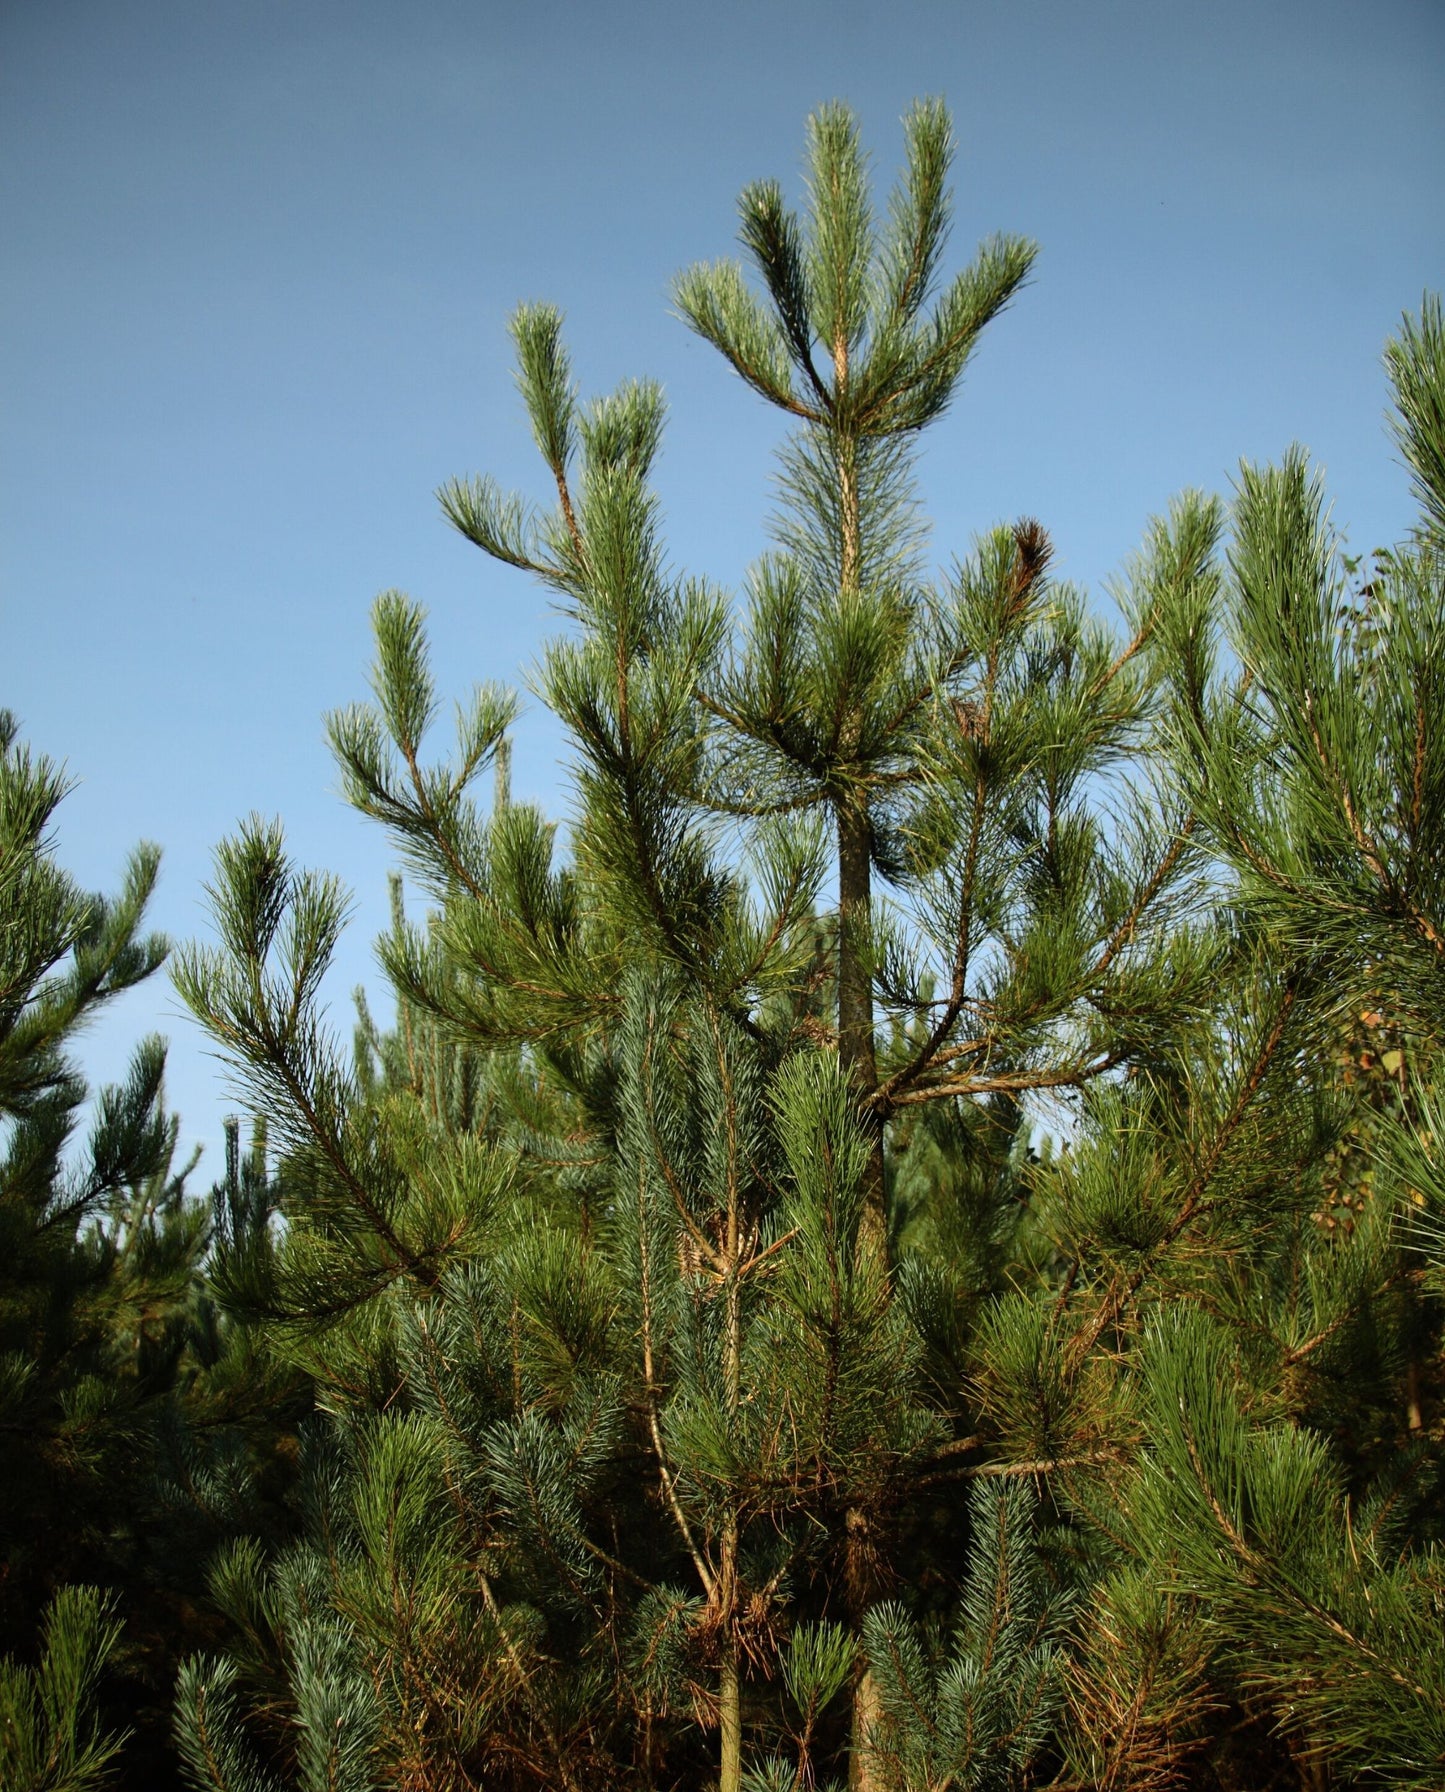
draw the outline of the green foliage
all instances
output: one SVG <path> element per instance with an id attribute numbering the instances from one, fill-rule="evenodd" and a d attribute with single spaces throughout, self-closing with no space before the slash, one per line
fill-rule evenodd
<path id="1" fill-rule="evenodd" d="M 208 1628 L 195 1602 L 206 1552 L 236 1526 L 276 1529 L 286 1428 L 298 1391 L 218 1310 L 201 1281 L 209 1251 L 255 1249 L 268 1215 L 265 1172 L 257 1162 L 219 1191 L 212 1209 L 186 1191 L 193 1164 L 175 1164 L 178 1123 L 163 1106 L 164 1044 L 142 1040 L 123 1083 L 96 1091 L 85 1131 L 79 1125 L 88 1091 L 72 1055 L 79 1030 L 100 1007 L 161 964 L 167 944 L 140 931 L 159 859 L 148 847 L 134 857 L 119 899 L 84 896 L 58 867 L 49 827 L 66 784 L 53 767 L 23 750 L 8 718 L 0 732 L 0 982 L 0 1426 L 5 1434 L 5 1497 L 0 1502 L 0 1639 L 18 1664 L 7 1683 L 14 1697 L 13 1758 L 4 1783 L 79 1786 L 110 1776 L 122 1722 L 132 1738 L 124 1757 L 138 1782 L 168 1775 L 163 1742 L 175 1662 Z M 106 1616 L 113 1608 L 125 1612 L 124 1635 Z"/>
<path id="2" fill-rule="evenodd" d="M 1253 1426 L 1232 1390 L 1240 1384 L 1225 1340 L 1201 1315 L 1186 1313 L 1154 1327 L 1145 1361 L 1156 1453 L 1145 1466 L 1145 1497 L 1156 1526 L 1172 1518 L 1179 1551 L 1175 1575 L 1181 1586 L 1210 1600 L 1210 1620 L 1247 1683 L 1274 1693 L 1287 1722 L 1303 1731 L 1311 1753 L 1392 1786 L 1422 1788 L 1436 1783 L 1445 1748 L 1445 1658 L 1440 1623 L 1445 1576 L 1434 1550 L 1401 1555 L 1384 1519 L 1388 1501 L 1356 1513 L 1325 1441 L 1304 1429 Z"/>
<path id="3" fill-rule="evenodd" d="M 1405 313 L 1398 337 L 1386 346 L 1386 364 L 1391 377 L 1397 408 L 1396 437 L 1412 473 L 1415 493 L 1424 513 L 1420 534 L 1422 542 L 1439 547 L 1441 534 L 1445 529 L 1445 327 L 1439 294 L 1425 293 L 1418 318 Z"/>
<path id="4" fill-rule="evenodd" d="M 1426 512 L 1414 536 L 1361 573 L 1344 560 L 1304 455 L 1242 473 L 1232 506 L 1189 493 L 1150 527 L 1118 590 L 1122 635 L 1051 574 L 1048 534 L 1029 518 L 991 529 L 932 579 L 911 476 L 918 433 L 949 407 L 981 331 L 1026 281 L 1032 246 L 1000 237 L 945 279 L 951 131 L 937 103 L 906 120 L 906 169 L 877 214 L 855 121 L 836 105 L 810 121 L 803 209 L 765 181 L 741 197 L 743 264 L 693 268 L 675 288 L 682 315 L 789 422 L 775 535 L 739 602 L 669 566 L 652 478 L 664 407 L 649 384 L 584 399 L 550 307 L 515 314 L 518 382 L 550 484 L 543 508 L 477 478 L 443 488 L 446 517 L 482 550 L 543 580 L 567 619 L 535 682 L 570 738 L 569 829 L 510 799 L 507 693 L 486 685 L 461 708 L 450 758 L 429 758 L 439 705 L 420 607 L 392 592 L 376 605 L 373 701 L 329 718 L 347 797 L 386 829 L 431 907 L 420 925 L 395 906 L 381 954 L 398 996 L 389 1033 L 362 1007 L 352 1063 L 324 1027 L 318 992 L 348 905 L 335 882 L 293 868 L 276 825 L 252 820 L 217 855 L 217 948 L 183 953 L 177 982 L 279 1147 L 275 1178 L 233 1170 L 217 1208 L 210 1288 L 230 1328 L 265 1327 L 275 1362 L 313 1378 L 322 1412 L 305 1445 L 303 1537 L 232 1543 L 211 1580 L 231 1640 L 183 1675 L 177 1734 L 197 1786 L 654 1785 L 917 1787 L 1321 1785 L 1321 1772 L 1420 1788 L 1438 1778 L 1442 1314 L 1438 1253 L 1441 942 L 1440 320 L 1432 301 L 1389 350 L 1404 445 Z M 140 1076 L 102 1127 L 98 1175 L 147 1141 Z"/>
<path id="5" fill-rule="evenodd" d="M 863 1640 L 878 1681 L 883 1716 L 873 1743 L 883 1765 L 884 1783 L 912 1792 L 955 1786 L 974 1792 L 1004 1792 L 1018 1785 L 1048 1738 L 1060 1697 L 1061 1658 L 1054 1639 L 1061 1614 L 1050 1610 L 1029 1535 L 1031 1501 L 1025 1489 L 984 1483 L 973 1502 L 974 1535 L 957 1624 L 950 1642 L 924 1635 L 901 1606 L 876 1606 L 864 1621 Z"/>
<path id="6" fill-rule="evenodd" d="M 1326 516 L 1322 482 L 1296 450 L 1277 468 L 1242 468 L 1231 560 L 1230 644 L 1245 672 L 1236 689 L 1227 690 L 1218 675 L 1201 680 L 1178 723 L 1193 770 L 1195 796 L 1254 909 L 1352 1008 L 1382 1006 L 1392 1018 L 1429 1032 L 1440 1010 L 1442 888 L 1439 855 L 1432 848 L 1445 821 L 1445 603 L 1440 552 L 1430 519 L 1440 498 L 1430 456 L 1437 450 L 1445 371 L 1436 301 L 1417 323 L 1409 318 L 1387 357 L 1396 393 L 1401 439 L 1428 512 L 1418 541 L 1381 558 L 1370 581 L 1352 590 Z"/>
<path id="7" fill-rule="evenodd" d="M 123 1746 L 124 1735 L 101 1729 L 93 1712 L 97 1679 L 115 1650 L 121 1632 L 110 1601 L 96 1588 L 73 1586 L 57 1591 L 44 1616 L 41 1659 L 35 1669 L 24 1667 L 8 1656 L 0 1660 L 0 1777 L 10 1792 L 89 1792 L 111 1780 L 111 1765 Z"/>

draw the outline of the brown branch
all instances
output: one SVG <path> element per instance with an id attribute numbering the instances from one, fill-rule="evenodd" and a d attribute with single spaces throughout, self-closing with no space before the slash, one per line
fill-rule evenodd
<path id="1" fill-rule="evenodd" d="M 553 466 L 553 470 L 565 524 L 580 565 L 585 568 L 587 560 L 584 542 L 574 510 L 564 465 L 560 462 Z"/>
<path id="2" fill-rule="evenodd" d="M 725 339 L 710 332 L 698 332 L 718 350 L 749 386 L 779 408 L 811 424 L 822 425 L 828 421 L 827 409 L 820 411 L 810 408 L 790 389 L 781 388 L 770 378 L 761 374 Z M 788 338 L 795 348 L 795 361 L 808 377 L 826 407 L 830 405 L 830 397 L 812 364 L 808 345 L 797 351 L 798 340 L 789 329 Z"/>
<path id="3" fill-rule="evenodd" d="M 1125 1284 L 1114 1284 L 1090 1326 L 1075 1339 L 1069 1351 L 1070 1367 L 1076 1371 L 1105 1330 L 1117 1321 L 1157 1263 L 1204 1206 L 1207 1192 L 1224 1152 L 1259 1089 L 1283 1037 L 1296 992 L 1292 982 L 1285 987 L 1277 1015 L 1227 1116 L 1219 1127 L 1204 1158 L 1187 1187 L 1177 1216 Z"/>
<path id="4" fill-rule="evenodd" d="M 485 1604 L 500 1637 L 504 1651 L 517 1677 L 518 1689 L 540 1724 L 553 1751 L 558 1771 L 568 1792 L 580 1792 L 577 1781 L 567 1766 L 561 1742 L 542 1704 L 533 1694 L 531 1678 L 516 1646 L 485 1570 L 477 1563 L 475 1570 Z"/>
<path id="5" fill-rule="evenodd" d="M 1089 981 L 1094 982 L 1106 972 L 1115 957 L 1128 944 L 1143 913 L 1163 886 L 1178 860 L 1196 824 L 1196 814 L 1190 811 L 1160 863 L 1119 927 L 1115 931 L 1089 975 Z"/>
<path id="6" fill-rule="evenodd" d="M 898 1071 L 877 1091 L 874 1099 L 883 1118 L 897 1101 L 898 1093 L 917 1080 L 935 1060 L 936 1053 L 957 1021 L 964 1007 L 972 938 L 972 901 L 985 814 L 986 782 L 980 765 L 975 771 L 974 801 L 966 850 L 959 908 L 959 928 L 949 997 L 943 1013 L 933 1028 L 928 1039 L 909 1062 Z M 988 724 L 985 718 L 983 736 L 986 745 Z"/>
<path id="7" fill-rule="evenodd" d="M 1090 686 L 1088 694 L 1093 698 L 1107 689 L 1121 671 L 1143 647 L 1153 633 L 1157 620 L 1157 609 L 1144 619 L 1129 642 L 1107 669 L 1096 678 Z"/>
<path id="8" fill-rule="evenodd" d="M 1223 1507 L 1201 1463 L 1193 1437 L 1186 1425 L 1183 1429 L 1184 1441 L 1192 1469 L 1212 1513 L 1232 1550 L 1251 1572 L 1256 1584 L 1271 1588 L 1299 1605 L 1348 1647 L 1371 1662 L 1395 1684 L 1422 1699 L 1429 1697 L 1424 1688 L 1393 1668 L 1361 1638 L 1299 1589 L 1265 1557 L 1259 1554 L 1236 1527 Z"/>
<path id="9" fill-rule="evenodd" d="M 382 1242 L 398 1261 L 385 1266 L 391 1276 L 407 1271 L 415 1274 L 428 1286 L 436 1285 L 438 1272 L 421 1268 L 427 1253 L 414 1253 L 402 1241 L 353 1170 L 331 1129 L 324 1126 L 308 1091 L 291 1066 L 283 1046 L 266 1019 L 266 1009 L 259 967 L 253 971 L 252 990 L 261 1023 L 257 1037 L 265 1047 L 267 1061 L 297 1108 L 324 1155 Z M 245 1037 L 241 1029 L 212 1022 L 212 1031 L 239 1041 Z"/>
<path id="10" fill-rule="evenodd" d="M 955 1062 L 961 1058 L 991 1052 L 997 1041 L 991 1036 L 983 1035 L 940 1049 L 935 1055 L 933 1061 L 934 1066 L 939 1067 Z M 970 1007 L 977 1004 L 965 1004 Z"/>
<path id="11" fill-rule="evenodd" d="M 1427 916 L 1407 898 L 1383 860 L 1379 847 L 1366 832 L 1357 815 L 1348 782 L 1334 770 L 1315 720 L 1312 693 L 1306 690 L 1304 708 L 1308 732 L 1327 783 L 1333 784 L 1351 835 L 1366 865 L 1387 894 L 1395 901 L 1437 953 L 1445 954 L 1445 939 Z M 1421 724 L 1417 722 L 1417 738 Z"/>
<path id="12" fill-rule="evenodd" d="M 1302 1361 L 1325 1343 L 1355 1316 L 1361 1303 L 1354 1303 L 1328 1325 L 1301 1344 L 1288 1351 L 1283 1358 L 1283 1366 L 1291 1367 Z"/>
<path id="13" fill-rule="evenodd" d="M 895 1108 L 957 1096 L 973 1096 L 992 1093 L 1013 1093 L 1040 1089 L 1078 1087 L 1120 1063 L 1127 1054 L 1121 1050 L 1107 1054 L 1095 1062 L 1064 1069 L 1001 1072 L 991 1075 L 953 1079 L 927 1085 L 893 1097 L 889 1106 Z"/>
<path id="14" fill-rule="evenodd" d="M 1331 908 L 1336 912 L 1354 915 L 1359 913 L 1359 905 L 1331 898 L 1321 893 L 1305 889 L 1272 864 L 1254 849 L 1240 829 L 1230 825 L 1230 840 L 1240 854 L 1255 872 L 1268 882 L 1302 903 L 1310 903 Z"/>
<path id="15" fill-rule="evenodd" d="M 448 841 L 443 837 L 434 808 L 426 791 L 416 752 L 416 743 L 407 740 L 399 743 L 407 766 L 420 813 L 430 836 L 435 841 L 452 873 L 472 897 L 480 901 L 484 894 L 482 889 L 473 879 Z"/>
<path id="16" fill-rule="evenodd" d="M 647 1591 L 655 1590 L 655 1584 L 601 1547 L 579 1530 L 577 1536 L 585 1550 L 606 1566 L 624 1578 Z"/>
<path id="17" fill-rule="evenodd" d="M 1076 1255 L 1071 1261 L 1054 1303 L 1054 1318 L 1058 1317 L 1067 1309 L 1082 1266 L 1082 1259 Z"/>
<path id="18" fill-rule="evenodd" d="M 644 1402 L 663 1495 L 704 1588 L 710 1599 L 714 1594 L 715 1579 L 695 1542 L 688 1520 L 679 1500 L 668 1465 L 657 1412 L 655 1366 L 652 1342 L 650 1266 L 645 1220 L 639 1227 L 639 1243 L 641 1270 L 643 1369 L 644 1373 Z M 641 1193 L 639 1189 L 639 1215 L 641 1215 Z"/>
<path id="19" fill-rule="evenodd" d="M 731 1267 L 729 1260 L 703 1231 L 687 1208 L 683 1191 L 659 1138 L 653 1121 L 652 1092 L 650 1075 L 653 1050 L 653 1039 L 650 1035 L 643 1065 L 649 1073 L 647 1115 L 648 1135 L 665 1183 L 678 1214 L 689 1236 L 701 1255 L 710 1262 L 719 1278 L 725 1277 Z"/>
<path id="20" fill-rule="evenodd" d="M 982 1434 L 972 1434 L 961 1439 L 955 1439 L 941 1445 L 932 1452 L 931 1460 L 943 1460 L 953 1456 L 966 1453 L 981 1446 L 985 1440 Z"/>
<path id="21" fill-rule="evenodd" d="M 1126 1454 L 1116 1446 L 1101 1446 L 1100 1448 L 1071 1457 L 1045 1458 L 1019 1463 L 991 1463 L 961 1467 L 952 1473 L 958 1478 L 975 1479 L 1036 1476 L 1080 1467 L 1097 1465 L 1104 1462 L 1126 1460 Z"/>
<path id="22" fill-rule="evenodd" d="M 737 1268 L 736 1275 L 739 1280 L 756 1268 L 800 1234 L 802 1227 L 794 1227 L 765 1249 L 752 1257 Z"/>

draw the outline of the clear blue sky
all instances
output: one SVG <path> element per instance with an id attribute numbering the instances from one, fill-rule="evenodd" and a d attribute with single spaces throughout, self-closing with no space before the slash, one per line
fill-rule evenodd
<path id="1" fill-rule="evenodd" d="M 446 531 L 431 494 L 446 476 L 480 470 L 541 492 L 510 376 L 504 319 L 521 298 L 564 306 L 579 374 L 593 390 L 643 372 L 664 381 L 672 409 L 661 479 L 675 564 L 733 583 L 763 541 L 773 429 L 761 406 L 669 312 L 668 279 L 686 262 L 731 253 L 737 190 L 764 174 L 795 185 L 806 112 L 838 96 L 857 109 L 883 180 L 899 161 L 901 113 L 916 95 L 942 93 L 958 131 L 956 259 L 996 228 L 1035 236 L 1042 250 L 1034 284 L 987 336 L 958 407 L 933 435 L 923 473 L 940 561 L 992 522 L 1030 512 L 1052 531 L 1062 572 L 1098 591 L 1179 487 L 1226 488 L 1240 457 L 1271 458 L 1298 439 L 1327 467 L 1338 518 L 1359 548 L 1396 538 L 1410 515 L 1407 488 L 1384 433 L 1381 346 L 1402 311 L 1445 283 L 1445 13 L 1443 0 L 1175 0 L 725 4 L 463 0 L 6 0 L 0 16 L 0 700 L 80 782 L 60 814 L 61 858 L 91 887 L 114 887 L 128 846 L 146 836 L 165 848 L 154 922 L 178 938 L 204 930 L 201 888 L 215 843 L 249 810 L 283 816 L 297 858 L 341 873 L 358 898 L 332 997 L 341 1027 L 385 913 L 386 844 L 338 801 L 320 715 L 365 693 L 370 599 L 396 585 L 429 605 L 442 690 L 521 675 L 556 622 L 540 593 Z M 97 1078 L 121 1073 L 129 1040 L 153 1026 L 172 1037 L 171 1097 L 214 1172 L 224 1092 L 198 1034 L 159 979 L 90 1035 L 85 1062 Z M 559 739 L 533 703 L 517 733 L 517 792 L 560 808 Z"/>

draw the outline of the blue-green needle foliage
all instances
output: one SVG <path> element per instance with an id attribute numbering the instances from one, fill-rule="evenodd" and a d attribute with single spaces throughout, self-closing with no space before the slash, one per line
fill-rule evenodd
<path id="1" fill-rule="evenodd" d="M 246 1743 L 240 1717 L 236 1667 L 227 1662 L 194 1658 L 183 1666 L 177 1688 L 177 1741 L 192 1782 L 210 1792 L 278 1792 L 283 1783 L 301 1792 L 374 1792 L 380 1782 L 373 1766 L 378 1729 L 377 1700 L 372 1684 L 361 1674 L 354 1636 L 344 1622 L 330 1615 L 316 1615 L 288 1610 L 288 1644 L 295 1664 L 293 1769 L 284 1782 L 265 1768 Z"/>
<path id="2" fill-rule="evenodd" d="M 1012 1792 L 1049 1738 L 1062 1696 L 1063 1655 L 1055 1640 L 1063 1614 L 1050 1606 L 1031 1534 L 1033 1499 L 1025 1488 L 983 1484 L 973 1501 L 974 1535 L 957 1624 L 949 1641 L 923 1634 L 901 1606 L 875 1606 L 864 1623 L 864 1643 L 878 1680 L 883 1713 L 873 1744 L 882 1764 L 882 1783 L 903 1792 L 930 1792 L 949 1786 L 976 1792 Z"/>
<path id="3" fill-rule="evenodd" d="M 501 1773 L 520 1747 L 566 1787 L 586 1785 L 591 1732 L 606 1723 L 607 1681 L 585 1643 L 606 1605 L 582 1510 L 592 1483 L 616 1446 L 617 1409 L 604 1387 L 554 1421 L 538 1410 L 507 1417 L 507 1398 L 478 1357 L 472 1327 L 490 1299 L 472 1280 L 448 1301 L 416 1308 L 403 1332 L 402 1369 L 419 1395 L 413 1410 L 349 1422 L 308 1438 L 305 1468 L 310 1537 L 268 1564 L 250 1539 L 232 1546 L 215 1564 L 211 1590 L 242 1641 L 231 1661 L 193 1660 L 178 1690 L 177 1735 L 194 1784 L 218 1788 L 267 1784 L 262 1762 L 295 1788 L 403 1784 L 416 1775 Z M 264 1721 L 247 1725 L 245 1710 L 257 1689 L 265 1689 Z M 556 1644 L 569 1621 L 583 1645 L 558 1657 Z"/>

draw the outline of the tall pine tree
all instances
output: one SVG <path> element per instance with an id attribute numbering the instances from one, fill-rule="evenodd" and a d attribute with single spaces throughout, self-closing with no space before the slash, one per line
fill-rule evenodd
<path id="1" fill-rule="evenodd" d="M 582 403 L 550 308 L 516 314 L 519 383 L 549 480 L 541 509 L 482 478 L 444 489 L 449 519 L 487 553 L 543 580 L 571 621 L 537 679 L 573 744 L 573 807 L 566 836 L 506 788 L 511 698 L 489 685 L 462 709 L 452 758 L 427 754 L 438 705 L 419 607 L 395 592 L 377 602 L 374 699 L 329 721 L 350 800 L 387 827 L 431 908 L 381 943 L 399 1003 L 393 1035 L 365 1023 L 354 1063 L 325 1030 L 318 994 L 346 905 L 334 882 L 294 870 L 277 828 L 254 822 L 219 854 L 219 949 L 185 954 L 179 987 L 240 1071 L 280 1150 L 283 1224 L 221 1251 L 216 1285 L 316 1381 L 326 1416 L 307 1440 L 308 1534 L 281 1552 L 235 1546 L 214 1573 L 238 1646 L 183 1677 L 179 1735 L 198 1785 L 668 1785 L 881 1787 L 1322 1783 L 1323 1762 L 1413 1787 L 1439 1776 L 1438 1287 L 1414 1217 L 1440 1196 L 1430 1075 L 1439 970 L 1439 486 L 1445 406 L 1438 308 L 1429 305 L 1392 351 L 1406 449 L 1426 502 L 1421 532 L 1352 597 L 1305 463 L 1244 472 L 1233 508 L 1188 495 L 1154 526 L 1129 572 L 1120 636 L 1050 574 L 1047 534 L 1027 519 L 988 533 L 943 577 L 928 577 L 911 476 L 915 439 L 950 403 L 979 333 L 1027 276 L 1030 247 L 1002 238 L 940 288 L 950 137 L 941 107 L 908 117 L 906 167 L 884 222 L 874 220 L 856 127 L 840 107 L 811 121 L 805 214 L 765 183 L 744 193 L 742 239 L 758 283 L 729 263 L 683 275 L 678 306 L 754 390 L 792 417 L 777 538 L 740 603 L 667 569 L 651 478 L 663 405 L 647 384 Z M 1338 1058 L 1363 1026 L 1406 1079 L 1342 1081 Z"/>

